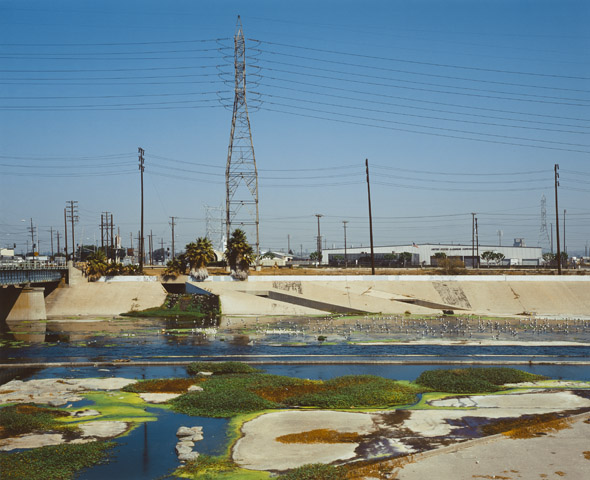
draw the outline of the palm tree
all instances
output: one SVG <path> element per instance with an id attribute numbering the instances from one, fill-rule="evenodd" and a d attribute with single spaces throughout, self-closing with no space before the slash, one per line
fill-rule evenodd
<path id="1" fill-rule="evenodd" d="M 231 270 L 231 274 L 235 279 L 244 280 L 247 278 L 250 264 L 254 261 L 254 254 L 252 246 L 248 243 L 245 232 L 240 229 L 236 229 L 229 240 L 225 254 L 226 258 Z"/>
<path id="2" fill-rule="evenodd" d="M 216 256 L 214 252 L 213 247 L 209 239 L 201 237 L 196 239 L 197 240 L 186 245 L 186 250 L 184 256 L 189 266 L 190 274 L 199 281 L 205 280 L 208 277 L 207 264 L 216 260 Z"/>
<path id="3" fill-rule="evenodd" d="M 105 253 L 101 250 L 97 250 L 97 251 L 88 256 L 86 270 L 86 274 L 90 280 L 95 280 L 99 278 L 107 273 L 108 266 L 107 259 Z"/>
<path id="4" fill-rule="evenodd" d="M 185 275 L 185 265 L 181 258 L 177 257 L 168 261 L 164 270 L 163 275 L 166 278 L 170 277 L 171 278 L 175 278 L 180 275 Z"/>

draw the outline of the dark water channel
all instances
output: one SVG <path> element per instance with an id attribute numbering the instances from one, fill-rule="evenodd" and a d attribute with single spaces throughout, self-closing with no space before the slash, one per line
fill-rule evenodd
<path id="1" fill-rule="evenodd" d="M 112 376 L 138 379 L 186 377 L 185 367 L 172 363 L 202 360 L 230 360 L 255 362 L 268 373 L 313 379 L 323 379 L 352 374 L 370 374 L 401 380 L 413 380 L 425 369 L 458 367 L 440 362 L 488 362 L 487 366 L 522 361 L 516 368 L 558 379 L 590 380 L 590 325 L 586 322 L 571 322 L 549 330 L 542 324 L 527 324 L 520 329 L 498 325 L 468 328 L 463 331 L 450 331 L 441 324 L 437 330 L 423 331 L 420 323 L 387 332 L 381 323 L 375 323 L 369 328 L 355 326 L 326 328 L 308 319 L 273 326 L 261 324 L 251 329 L 198 329 L 189 322 L 152 319 L 92 319 L 84 322 L 63 320 L 34 325 L 26 324 L 14 326 L 0 333 L 0 364 L 19 364 L 19 368 L 0 368 L 0 385 L 12 378 L 108 377 Z M 158 419 L 141 425 L 126 436 L 119 438 L 111 462 L 80 473 L 78 479 L 155 479 L 171 473 L 179 465 L 174 448 L 178 426 L 203 426 L 204 439 L 194 446 L 199 452 L 212 455 L 221 454 L 227 443 L 227 420 L 186 416 L 155 407 Z M 22 367 L 24 363 L 89 362 L 112 362 L 118 360 L 124 361 L 114 366 L 74 366 L 32 369 Z M 492 342 L 485 345 L 460 344 L 464 340 Z M 427 343 L 399 344 L 408 340 L 422 340 Z M 427 342 L 455 340 L 454 345 Z M 152 365 L 133 365 L 133 362 L 148 362 Z M 586 343 L 574 346 L 564 342 Z M 506 345 L 507 341 L 524 343 Z"/>

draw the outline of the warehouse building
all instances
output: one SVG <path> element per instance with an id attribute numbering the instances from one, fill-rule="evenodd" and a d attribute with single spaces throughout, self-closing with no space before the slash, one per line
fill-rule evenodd
<path id="1" fill-rule="evenodd" d="M 541 247 L 482 245 L 474 248 L 470 245 L 444 244 L 410 244 L 412 245 L 374 246 L 375 267 L 432 266 L 436 266 L 437 258 L 444 254 L 448 258 L 461 260 L 467 267 L 478 266 L 538 266 L 543 264 Z M 322 265 L 343 266 L 347 262 L 348 266 L 370 266 L 370 246 L 346 248 L 346 260 L 344 248 L 336 249 L 325 249 L 322 253 Z M 486 261 L 484 253 L 489 251 L 505 256 L 500 260 Z M 521 240 L 520 245 L 525 245 Z"/>

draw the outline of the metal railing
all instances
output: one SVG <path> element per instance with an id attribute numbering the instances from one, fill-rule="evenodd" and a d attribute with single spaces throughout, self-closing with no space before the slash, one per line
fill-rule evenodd
<path id="1" fill-rule="evenodd" d="M 42 262 L 30 261 L 32 262 L 4 262 L 0 263 L 0 285 L 19 285 L 35 283 L 55 282 L 60 281 L 67 271 L 67 267 L 64 265 Z"/>

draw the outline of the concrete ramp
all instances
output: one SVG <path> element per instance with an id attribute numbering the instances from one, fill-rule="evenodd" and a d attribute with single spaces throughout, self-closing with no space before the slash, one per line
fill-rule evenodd
<path id="1" fill-rule="evenodd" d="M 444 310 L 453 310 L 482 315 L 506 315 L 533 314 L 551 316 L 563 316 L 590 317 L 590 276 L 565 276 L 560 278 L 553 276 L 442 276 L 400 275 L 396 276 L 315 276 L 311 277 L 267 276 L 252 276 L 245 282 L 212 281 L 205 283 L 208 289 L 221 296 L 224 311 L 223 296 L 238 290 L 249 296 L 264 295 L 266 302 L 276 301 L 282 305 L 305 306 L 322 311 L 402 314 L 408 311 L 414 314 L 440 314 Z M 260 308 L 255 314 L 261 315 L 275 313 L 265 308 L 269 303 L 258 303 L 256 307 L 251 303 L 240 305 L 238 297 L 234 297 L 235 302 L 231 306 L 232 314 L 247 313 L 239 310 L 245 308 L 251 315 L 255 309 Z"/>
<path id="2" fill-rule="evenodd" d="M 270 298 L 266 289 L 262 288 L 258 285 L 254 288 L 240 288 L 247 286 L 253 287 L 250 285 L 244 285 L 248 282 L 203 282 L 197 284 L 198 288 L 206 290 L 219 296 L 222 314 L 227 315 L 283 315 L 287 316 L 308 315 L 318 315 L 325 314 L 325 311 L 302 305 L 292 302 L 285 302 L 279 299 Z"/>

